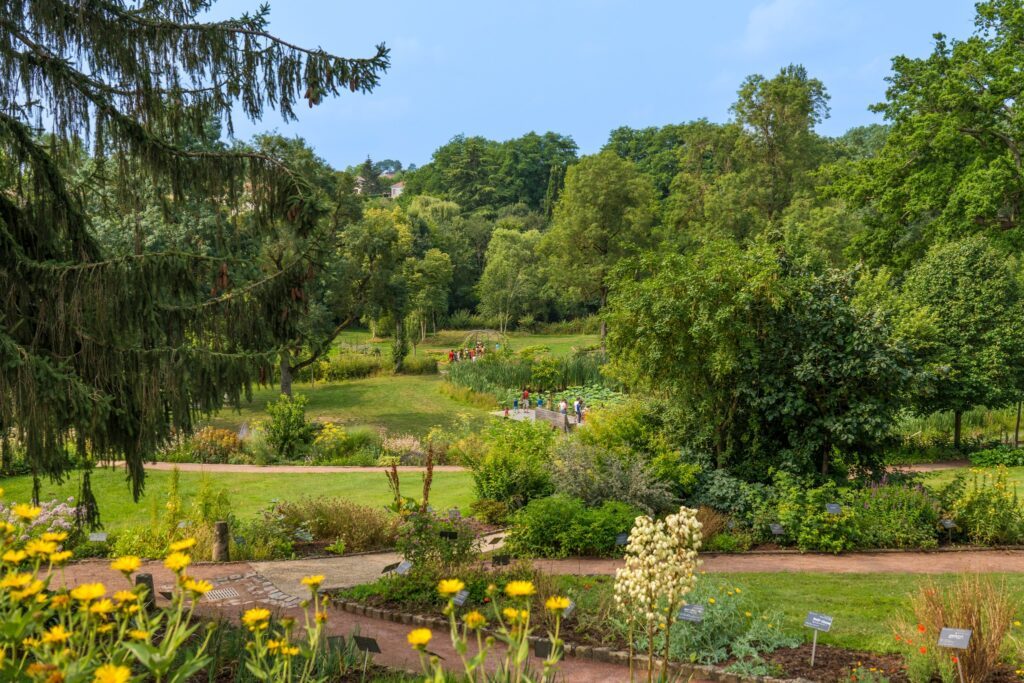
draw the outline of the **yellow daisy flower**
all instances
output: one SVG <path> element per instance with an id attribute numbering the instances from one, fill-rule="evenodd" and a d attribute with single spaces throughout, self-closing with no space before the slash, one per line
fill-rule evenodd
<path id="1" fill-rule="evenodd" d="M 528 597 L 534 595 L 536 589 L 531 581 L 510 581 L 505 588 L 505 593 L 510 597 Z"/>
<path id="2" fill-rule="evenodd" d="M 412 631 L 407 635 L 407 642 L 415 649 L 424 649 L 429 643 L 432 637 L 432 633 L 430 629 L 424 628 L 420 628 Z"/>
<path id="3" fill-rule="evenodd" d="M 444 579 L 439 582 L 437 590 L 443 596 L 450 596 L 455 594 L 464 589 L 465 583 L 458 579 Z"/>

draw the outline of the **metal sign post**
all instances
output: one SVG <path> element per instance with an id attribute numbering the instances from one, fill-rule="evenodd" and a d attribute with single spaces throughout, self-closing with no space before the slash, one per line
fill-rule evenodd
<path id="1" fill-rule="evenodd" d="M 812 650 L 810 662 L 810 666 L 813 668 L 816 655 L 817 635 L 819 631 L 828 632 L 831 628 L 833 617 L 819 613 L 813 612 L 809 612 L 804 622 L 804 626 L 813 630 Z"/>

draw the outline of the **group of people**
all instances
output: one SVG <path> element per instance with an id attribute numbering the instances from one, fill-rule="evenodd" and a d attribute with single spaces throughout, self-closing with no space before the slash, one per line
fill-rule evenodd
<path id="1" fill-rule="evenodd" d="M 531 405 L 532 400 L 529 388 L 524 387 L 520 396 L 513 400 L 513 410 L 523 409 L 527 410 L 533 407 L 543 409 L 545 406 L 545 400 L 542 395 L 538 395 L 535 400 L 535 404 Z M 578 424 L 583 424 L 589 409 L 585 404 L 581 397 L 577 397 L 572 405 L 572 409 L 576 417 Z M 564 398 L 557 404 L 557 411 L 564 415 L 568 414 L 569 406 L 568 402 Z M 508 416 L 508 409 L 506 406 L 505 412 Z"/>
<path id="2" fill-rule="evenodd" d="M 474 347 L 458 349 L 451 349 L 448 353 L 448 359 L 449 363 L 460 362 L 464 360 L 475 361 L 485 353 L 485 345 L 481 342 L 477 342 Z"/>

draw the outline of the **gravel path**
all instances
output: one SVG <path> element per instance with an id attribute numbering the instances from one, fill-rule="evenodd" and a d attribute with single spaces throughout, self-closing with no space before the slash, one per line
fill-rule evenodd
<path id="1" fill-rule="evenodd" d="M 329 466 L 307 465 L 269 465 L 265 466 L 233 464 L 171 463 L 165 462 L 145 463 L 145 469 L 152 471 L 169 471 L 176 468 L 182 472 L 245 473 L 280 474 L 317 474 L 340 473 L 382 473 L 389 468 L 373 466 Z M 455 472 L 466 471 L 465 467 L 449 465 L 435 465 L 434 472 Z M 398 472 L 423 472 L 426 468 L 415 466 L 398 466 Z M 110 467 L 123 467 L 125 463 L 118 461 L 104 465 Z"/>

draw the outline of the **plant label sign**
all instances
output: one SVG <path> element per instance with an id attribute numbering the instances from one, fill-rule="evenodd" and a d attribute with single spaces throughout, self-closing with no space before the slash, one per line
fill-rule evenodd
<path id="1" fill-rule="evenodd" d="M 454 540 L 458 538 L 457 532 L 453 531 L 441 530 L 438 535 L 442 538 L 450 540 Z"/>
<path id="2" fill-rule="evenodd" d="M 969 644 L 972 633 L 972 629 L 963 629 L 943 627 L 939 635 L 938 644 L 941 647 L 960 649 L 967 649 Z"/>
<path id="3" fill-rule="evenodd" d="M 629 538 L 629 533 L 621 533 L 616 536 L 616 541 L 615 539 L 616 546 L 624 546 L 628 544 Z"/>
<path id="4" fill-rule="evenodd" d="M 465 604 L 469 596 L 469 591 L 464 589 L 456 593 L 453 599 L 453 604 L 460 607 Z"/>
<path id="5" fill-rule="evenodd" d="M 399 575 L 404 575 L 408 574 L 412 567 L 412 562 L 407 560 L 402 562 L 395 568 L 395 572 Z"/>
<path id="6" fill-rule="evenodd" d="M 833 617 L 812 611 L 808 613 L 804 623 L 805 627 L 813 629 L 816 631 L 829 632 L 832 624 Z"/>
<path id="7" fill-rule="evenodd" d="M 825 507 L 828 513 L 837 515 L 842 513 L 842 508 L 840 504 L 836 503 L 827 503 Z"/>
<path id="8" fill-rule="evenodd" d="M 357 635 L 353 635 L 352 638 L 358 650 L 368 653 L 380 654 L 381 650 L 378 643 L 374 638 L 361 636 Z"/>
<path id="9" fill-rule="evenodd" d="M 500 543 L 501 543 L 504 538 L 504 536 L 496 536 L 489 541 L 489 545 L 496 545 Z"/>
<path id="10" fill-rule="evenodd" d="M 552 644 L 550 640 L 543 639 L 535 642 L 535 656 L 539 658 L 546 659 L 551 655 L 552 649 Z"/>
<path id="11" fill-rule="evenodd" d="M 703 623 L 705 609 L 704 605 L 698 604 L 686 604 L 678 611 L 677 618 L 680 620 L 695 623 Z"/>
<path id="12" fill-rule="evenodd" d="M 576 602 L 571 600 L 568 606 L 563 610 L 562 615 L 562 619 L 567 619 L 571 616 L 574 611 L 576 607 Z"/>
<path id="13" fill-rule="evenodd" d="M 88 539 L 89 542 L 99 543 L 103 543 L 107 542 L 108 538 L 108 534 L 104 532 L 95 532 L 89 534 Z"/>
<path id="14" fill-rule="evenodd" d="M 386 574 L 390 573 L 394 571 L 398 568 L 400 563 L 392 563 L 385 566 L 382 570 L 381 574 Z"/>
<path id="15" fill-rule="evenodd" d="M 494 555 L 492 559 L 492 564 L 495 566 L 505 566 L 509 565 L 510 561 L 510 556 L 506 554 L 501 554 L 497 555 Z"/>
<path id="16" fill-rule="evenodd" d="M 772 534 L 776 536 L 784 535 L 785 531 L 783 526 L 778 523 L 772 523 L 769 525 Z"/>
<path id="17" fill-rule="evenodd" d="M 940 520 L 940 524 L 944 529 L 949 530 L 956 528 L 956 523 L 951 519 L 945 518 Z"/>

